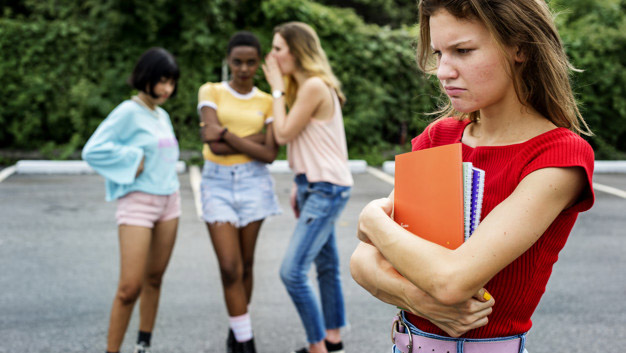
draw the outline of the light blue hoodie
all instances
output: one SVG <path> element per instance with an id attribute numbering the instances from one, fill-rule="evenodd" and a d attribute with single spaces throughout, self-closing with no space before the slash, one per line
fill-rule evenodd
<path id="1" fill-rule="evenodd" d="M 154 112 L 132 100 L 126 100 L 116 107 L 99 126 L 87 142 L 82 151 L 82 157 L 92 168 L 106 179 L 106 200 L 110 201 L 121 197 L 130 192 L 137 191 L 158 195 L 169 195 L 179 190 L 179 183 L 175 168 L 179 157 L 179 148 L 168 113 L 158 106 Z M 134 178 L 141 161 L 145 156 L 143 173 Z"/>

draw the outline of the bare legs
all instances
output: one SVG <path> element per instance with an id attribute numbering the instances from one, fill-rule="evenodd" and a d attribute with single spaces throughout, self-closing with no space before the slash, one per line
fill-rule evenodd
<path id="1" fill-rule="evenodd" d="M 259 231 L 263 220 L 253 222 L 242 228 L 237 228 L 229 223 L 217 223 L 207 224 L 220 269 L 224 295 L 227 309 L 229 316 L 238 316 L 247 313 L 247 307 L 251 300 L 253 284 L 253 270 L 254 252 Z"/>
<path id="2" fill-rule="evenodd" d="M 330 329 L 326 330 L 326 336 L 324 340 L 314 343 L 310 343 L 308 349 L 310 353 L 327 353 L 326 345 L 324 341 L 325 340 L 331 343 L 339 343 L 341 340 L 340 329 L 338 328 L 336 329 Z"/>
<path id="3" fill-rule="evenodd" d="M 154 236 L 151 245 L 140 299 L 140 320 L 139 331 L 152 332 L 155 323 L 160 295 L 160 290 L 162 278 L 168 264 L 174 245 L 178 223 L 178 218 L 173 221 L 169 221 L 157 223 L 153 232 Z"/>
<path id="4" fill-rule="evenodd" d="M 339 343 L 341 340 L 340 329 L 338 328 L 334 329 L 327 329 L 326 332 L 326 340 L 331 343 Z"/>
<path id="5" fill-rule="evenodd" d="M 137 226 L 119 225 L 120 259 L 120 278 L 118 288 L 112 305 L 107 343 L 107 350 L 112 352 L 119 351 L 136 300 L 141 294 L 140 307 L 140 331 L 151 332 L 156 318 L 162 277 L 169 261 L 176 237 L 178 222 L 178 218 L 157 223 L 153 229 Z"/>

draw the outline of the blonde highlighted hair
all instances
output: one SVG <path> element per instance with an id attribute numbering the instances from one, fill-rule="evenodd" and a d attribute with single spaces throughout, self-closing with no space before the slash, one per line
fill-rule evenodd
<path id="1" fill-rule="evenodd" d="M 551 12 L 545 0 L 420 0 L 419 5 L 420 41 L 418 47 L 418 65 L 425 73 L 431 73 L 437 68 L 431 48 L 429 20 L 438 10 L 445 10 L 457 18 L 478 21 L 484 24 L 495 40 L 505 56 L 509 56 L 504 48 L 518 47 L 525 61 L 510 66 L 510 73 L 520 73 L 512 76 L 516 93 L 521 103 L 535 109 L 558 127 L 564 127 L 580 134 L 593 135 L 580 112 L 570 84 L 569 77 L 571 71 L 576 71 L 567 58 Z M 480 118 L 479 111 L 468 113 L 456 112 L 449 101 L 439 112 L 440 117 L 456 116 L 476 121 Z"/>
<path id="2" fill-rule="evenodd" d="M 320 40 L 313 28 L 306 24 L 301 22 L 288 22 L 275 27 L 274 34 L 280 34 L 287 44 L 289 51 L 295 60 L 296 69 L 302 71 L 309 77 L 319 77 L 330 87 L 336 91 L 342 106 L 346 99 L 341 89 L 341 84 L 333 73 L 325 53 L 321 46 Z M 292 106 L 295 100 L 298 88 L 297 81 L 290 75 L 284 78 L 286 82 L 285 95 L 288 106 Z"/>

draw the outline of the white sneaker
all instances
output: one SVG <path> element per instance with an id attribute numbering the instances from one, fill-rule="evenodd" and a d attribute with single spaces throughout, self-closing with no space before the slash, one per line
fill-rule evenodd
<path id="1" fill-rule="evenodd" d="M 142 345 L 144 344 L 136 344 L 134 351 L 134 353 L 151 353 L 150 346 Z"/>

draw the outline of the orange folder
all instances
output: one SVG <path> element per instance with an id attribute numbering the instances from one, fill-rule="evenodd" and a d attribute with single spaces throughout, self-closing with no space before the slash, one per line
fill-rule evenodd
<path id="1" fill-rule="evenodd" d="M 463 188 L 462 165 L 462 148 L 460 143 L 456 143 L 397 155 L 395 161 L 394 220 L 403 227 L 413 233 L 425 239 L 451 249 L 455 249 L 464 242 Z"/>

